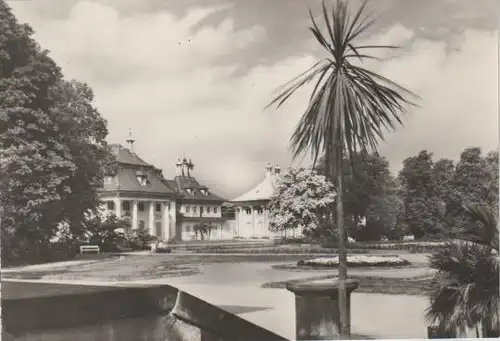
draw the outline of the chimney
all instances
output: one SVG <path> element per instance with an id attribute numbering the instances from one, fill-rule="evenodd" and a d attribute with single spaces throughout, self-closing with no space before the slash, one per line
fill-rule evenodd
<path id="1" fill-rule="evenodd" d="M 190 158 L 187 164 L 188 177 L 189 176 L 191 176 L 193 172 L 194 168 L 194 164 L 192 162 L 191 158 Z"/>
<path id="2" fill-rule="evenodd" d="M 267 178 L 272 176 L 272 172 L 273 168 L 271 164 L 271 163 L 268 162 L 266 168 L 266 178 Z"/>
<path id="3" fill-rule="evenodd" d="M 280 167 L 277 165 L 275 165 L 274 169 L 274 173 L 275 175 L 279 175 L 281 171 Z"/>
<path id="4" fill-rule="evenodd" d="M 129 137 L 126 141 L 128 145 L 128 149 L 133 153 L 134 153 L 134 149 L 133 145 L 135 141 L 132 137 L 132 132 L 130 128 L 129 129 Z"/>
<path id="5" fill-rule="evenodd" d="M 175 165 L 176 169 L 175 168 L 176 172 L 176 176 L 181 176 L 182 174 L 182 163 L 180 158 L 179 157 Z"/>

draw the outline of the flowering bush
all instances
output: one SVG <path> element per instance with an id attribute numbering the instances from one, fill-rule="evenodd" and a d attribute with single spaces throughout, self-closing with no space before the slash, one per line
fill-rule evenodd
<path id="1" fill-rule="evenodd" d="M 347 265 L 350 267 L 360 267 L 365 266 L 369 267 L 380 266 L 406 266 L 411 264 L 410 262 L 397 256 L 382 256 L 360 255 L 347 255 Z M 339 263 L 339 259 L 338 256 L 333 256 L 331 257 L 321 257 L 310 260 L 302 260 L 296 263 L 299 266 L 324 267 L 338 267 Z"/>
<path id="2" fill-rule="evenodd" d="M 332 184 L 325 176 L 317 174 L 314 170 L 302 169 L 289 169 L 283 176 L 280 181 L 275 192 L 268 205 L 269 213 L 269 222 L 270 230 L 275 231 L 280 231 L 302 227 L 304 232 L 310 232 L 320 227 L 321 221 L 329 217 L 331 213 L 331 207 L 335 200 L 336 193 Z"/>

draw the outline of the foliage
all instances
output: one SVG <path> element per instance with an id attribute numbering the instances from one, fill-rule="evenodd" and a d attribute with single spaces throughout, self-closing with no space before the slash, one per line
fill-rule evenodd
<path id="1" fill-rule="evenodd" d="M 29 26 L 19 24 L 4 0 L 0 2 L 0 160 L 0 178 L 0 205 L 3 209 L 2 236 L 9 245 L 9 250 L 1 251 L 21 256 L 23 249 L 35 250 L 43 245 L 49 245 L 49 241 L 56 233 L 61 223 L 67 223 L 76 234 L 81 234 L 83 222 L 88 211 L 97 209 L 97 189 L 102 183 L 104 173 L 113 172 L 113 160 L 104 140 L 107 134 L 106 123 L 91 105 L 92 93 L 85 84 L 64 81 L 60 70 L 45 50 L 41 49 L 32 37 L 33 31 Z"/>
<path id="2" fill-rule="evenodd" d="M 270 104 L 280 106 L 290 98 L 295 92 L 313 79 L 317 80 L 312 92 L 308 106 L 291 138 L 293 150 L 295 157 L 309 150 L 315 162 L 320 155 L 325 155 L 326 172 L 337 190 L 336 211 L 336 224 L 339 234 L 339 250 L 340 264 L 339 271 L 340 291 L 339 298 L 341 338 L 346 339 L 350 336 L 347 307 L 347 297 L 343 283 L 347 276 L 346 235 L 344 227 L 343 196 L 343 157 L 346 153 L 351 160 L 357 151 L 367 154 L 369 150 L 376 151 L 379 140 L 383 138 L 386 129 L 393 129 L 401 122 L 401 114 L 410 103 L 407 98 L 411 93 L 392 81 L 361 66 L 359 62 L 376 58 L 365 51 L 376 49 L 393 49 L 393 46 L 362 45 L 358 43 L 361 35 L 367 32 L 377 19 L 365 14 L 366 0 L 355 13 L 349 11 L 348 2 L 344 0 L 339 0 L 332 4 L 330 12 L 323 1 L 323 16 L 326 26 L 326 32 L 320 30 L 311 12 L 312 29 L 311 30 L 318 43 L 324 48 L 327 56 L 288 83 Z"/>
<path id="3" fill-rule="evenodd" d="M 403 161 L 403 168 L 398 175 L 403 187 L 403 200 L 405 212 L 405 220 L 411 233 L 417 238 L 421 238 L 427 235 L 446 235 L 446 232 L 440 224 L 440 199 L 436 187 L 434 169 L 434 164 L 432 158 L 432 154 L 423 149 L 417 156 L 408 158 Z"/>
<path id="4" fill-rule="evenodd" d="M 143 227 L 140 227 L 134 230 L 133 229 L 131 236 L 128 237 L 128 243 L 131 248 L 135 250 L 141 250 L 150 249 L 149 245 L 154 242 L 158 242 L 158 238 L 151 235 L 147 229 Z"/>
<path id="5" fill-rule="evenodd" d="M 430 267 L 439 271 L 434 278 L 434 283 L 431 295 L 431 304 L 426 312 L 426 318 L 429 324 L 436 323 L 445 330 L 457 330 L 462 331 L 466 328 L 472 328 L 481 325 L 483 337 L 497 336 L 500 327 L 498 311 L 499 288 L 498 283 L 499 274 L 498 241 L 498 223 L 495 212 L 480 206 L 469 204 L 464 207 L 466 213 L 477 225 L 467 230 L 470 234 L 464 233 L 462 242 L 449 242 L 430 257 Z M 492 335 L 493 331 L 497 335 Z"/>
<path id="6" fill-rule="evenodd" d="M 318 229 L 323 224 L 323 218 L 331 216 L 331 208 L 336 196 L 334 188 L 330 181 L 329 182 L 325 176 L 317 174 L 315 170 L 301 169 L 295 169 L 289 168 L 283 175 L 268 205 L 269 215 L 269 229 L 272 231 L 282 231 L 302 227 L 306 234 Z"/>
<path id="7" fill-rule="evenodd" d="M 471 222 L 470 218 L 463 209 L 463 204 L 475 204 L 495 208 L 497 213 L 498 191 L 498 167 L 495 168 L 493 160 L 495 159 L 494 154 L 490 154 L 490 159 L 489 161 L 481 155 L 481 148 L 466 148 L 460 155 L 460 159 L 456 166 L 455 171 L 450 181 L 452 190 L 447 199 L 446 206 L 446 223 L 455 230 L 460 231 L 466 229 Z"/>
<path id="8" fill-rule="evenodd" d="M 399 194 L 399 183 L 390 173 L 388 160 L 380 155 L 356 153 L 352 161 L 344 157 L 344 217 L 349 227 L 350 234 L 358 241 L 379 240 L 383 235 L 394 239 L 405 233 L 399 227 L 399 219 L 402 214 L 403 206 Z M 324 174 L 325 157 L 321 157 L 316 168 L 319 172 Z M 366 224 L 361 224 L 364 217 Z"/>
<path id="9" fill-rule="evenodd" d="M 193 228 L 197 236 L 198 232 L 200 235 L 201 240 L 204 240 L 205 236 L 210 236 L 210 234 L 213 228 L 213 225 L 205 223 L 198 223 L 200 224 L 195 224 Z"/>
<path id="10" fill-rule="evenodd" d="M 130 226 L 130 221 L 116 217 L 114 214 L 93 214 L 88 216 L 85 222 L 85 233 L 75 241 L 79 244 L 84 244 L 99 245 L 102 252 L 108 252 L 119 251 L 121 246 L 122 247 L 127 244 L 127 238 L 123 231 L 126 231 Z"/>

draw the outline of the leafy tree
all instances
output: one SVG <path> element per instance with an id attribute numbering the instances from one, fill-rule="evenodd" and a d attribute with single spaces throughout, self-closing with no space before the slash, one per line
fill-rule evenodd
<path id="1" fill-rule="evenodd" d="M 401 234 L 397 230 L 398 218 L 403 207 L 399 195 L 399 184 L 390 173 L 388 161 L 382 156 L 374 154 L 355 153 L 353 160 L 344 157 L 344 218 L 356 240 L 379 240 L 384 235 L 391 238 L 395 238 Z M 316 168 L 320 173 L 324 172 L 324 156 L 319 161 Z M 366 225 L 360 225 L 363 219 L 366 219 Z"/>
<path id="2" fill-rule="evenodd" d="M 118 218 L 113 214 L 104 215 L 100 214 L 92 214 L 87 216 L 85 223 L 85 231 L 78 239 L 78 244 L 86 244 L 99 245 L 102 251 L 119 251 L 121 247 L 127 244 L 127 239 L 123 231 L 127 230 L 130 226 L 130 222 L 127 220 Z"/>
<path id="3" fill-rule="evenodd" d="M 268 205 L 269 215 L 269 229 L 272 231 L 283 231 L 302 227 L 305 234 L 311 233 L 323 227 L 325 218 L 331 216 L 331 207 L 335 199 L 336 195 L 333 185 L 325 176 L 317 174 L 315 170 L 297 169 L 289 168 L 283 175 Z"/>
<path id="4" fill-rule="evenodd" d="M 450 181 L 451 192 L 446 203 L 446 222 L 451 229 L 459 231 L 464 229 L 471 223 L 470 218 L 463 210 L 463 204 L 469 204 L 486 205 L 491 207 L 495 206 L 495 197 L 498 197 L 498 192 L 492 194 L 492 189 L 497 188 L 498 184 L 493 182 L 496 181 L 494 174 L 489 173 L 493 166 L 488 164 L 487 159 L 482 156 L 480 148 L 473 147 L 465 149 L 461 154 L 460 159 L 456 166 L 452 179 Z"/>
<path id="5" fill-rule="evenodd" d="M 404 209 L 403 202 L 399 195 L 399 186 L 397 180 L 390 175 L 383 179 L 382 186 L 379 194 L 371 197 L 371 201 L 366 212 L 366 223 L 365 230 L 368 231 L 368 239 L 365 235 L 364 239 L 373 240 L 380 240 L 381 237 L 386 237 L 390 239 L 398 239 L 405 235 L 405 231 L 402 226 L 399 226 L 401 216 Z M 362 240 L 356 235 L 356 239 Z"/>
<path id="6" fill-rule="evenodd" d="M 61 81 L 52 90 L 53 97 L 57 99 L 51 113 L 60 117 L 60 125 L 59 129 L 61 142 L 68 147 L 75 169 L 72 176 L 62 183 L 70 190 L 62 202 L 62 219 L 68 223 L 74 235 L 78 235 L 84 231 L 85 223 L 85 215 L 90 211 L 96 211 L 99 206 L 99 198 L 96 189 L 102 187 L 104 177 L 115 174 L 117 167 L 116 158 L 111 152 L 105 140 L 108 133 L 106 122 L 97 110 L 92 106 L 93 98 L 92 90 L 85 84 L 74 81 L 69 82 Z"/>
<path id="7" fill-rule="evenodd" d="M 434 185 L 438 199 L 438 205 L 439 213 L 438 222 L 442 227 L 447 228 L 445 220 L 446 210 L 446 205 L 453 190 L 451 183 L 454 173 L 455 168 L 452 160 L 442 158 L 435 163 L 433 168 L 434 178 Z"/>
<path id="8" fill-rule="evenodd" d="M 486 200 L 493 208 L 494 213 L 499 211 L 499 154 L 498 150 L 494 150 L 489 152 L 485 157 L 489 178 L 488 192 L 488 196 Z"/>
<path id="9" fill-rule="evenodd" d="M 128 239 L 128 242 L 130 246 L 134 249 L 144 250 L 144 249 L 148 248 L 149 244 L 158 241 L 157 237 L 151 235 L 147 229 L 143 227 L 139 227 L 139 228 L 133 230 L 131 235 Z"/>
<path id="10" fill-rule="evenodd" d="M 198 232 L 200 235 L 201 240 L 204 240 L 205 236 L 210 236 L 211 232 L 213 228 L 213 225 L 204 223 L 194 224 L 194 230 L 197 236 Z"/>
<path id="11" fill-rule="evenodd" d="M 81 235 L 85 212 L 97 209 L 97 189 L 102 182 L 103 174 L 114 169 L 103 165 L 113 162 L 104 140 L 107 133 L 106 123 L 92 107 L 92 94 L 89 88 L 81 83 L 64 81 L 60 70 L 45 50 L 41 49 L 32 37 L 33 31 L 29 26 L 19 24 L 6 3 L 0 0 L 0 160 L 0 205 L 3 210 L 1 231 L 3 240 L 9 242 L 10 248 L 2 248 L 2 259 L 20 256 L 27 250 L 36 250 L 48 244 L 64 222 Z"/>
<path id="12" fill-rule="evenodd" d="M 417 156 L 408 158 L 403 161 L 403 168 L 400 172 L 399 177 L 404 189 L 404 194 L 403 198 L 405 213 L 405 220 L 412 234 L 417 238 L 421 238 L 427 235 L 442 235 L 447 233 L 440 224 L 440 203 L 438 193 L 435 185 L 434 166 L 432 159 L 432 154 L 423 149 Z"/>
<path id="13" fill-rule="evenodd" d="M 356 12 L 349 11 L 348 4 L 346 0 L 338 0 L 332 6 L 330 12 L 323 1 L 323 16 L 326 26 L 326 33 L 319 29 L 311 12 L 312 32 L 316 39 L 326 52 L 326 57 L 292 80 L 270 104 L 279 106 L 288 100 L 296 91 L 316 77 L 317 81 L 310 98 L 310 103 L 291 138 L 295 157 L 310 149 L 315 162 L 320 155 L 324 155 L 327 174 L 334 184 L 338 195 L 336 202 L 336 224 L 339 234 L 339 286 L 340 336 L 343 340 L 350 338 L 350 324 L 348 316 L 347 297 L 345 286 L 347 275 L 347 264 L 346 233 L 344 227 L 344 194 L 343 163 L 344 155 L 352 159 L 356 151 L 360 150 L 367 154 L 369 149 L 376 151 L 378 142 L 383 136 L 385 129 L 391 129 L 401 122 L 400 114 L 406 110 L 405 106 L 411 103 L 405 98 L 410 92 L 384 77 L 361 66 L 359 62 L 374 57 L 366 53 L 367 49 L 386 48 L 394 48 L 386 46 L 358 45 L 358 40 L 361 34 L 366 33 L 376 19 L 365 15 L 366 0 Z"/>

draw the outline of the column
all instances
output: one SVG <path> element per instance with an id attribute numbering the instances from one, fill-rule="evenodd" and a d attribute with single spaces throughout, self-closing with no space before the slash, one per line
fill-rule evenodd
<path id="1" fill-rule="evenodd" d="M 175 199 L 169 201 L 170 211 L 170 227 L 169 238 L 172 239 L 178 240 L 182 240 L 182 233 L 181 231 L 178 239 L 177 237 L 177 232 L 178 234 L 177 225 L 177 220 L 176 222 L 177 214 L 177 203 Z"/>
<path id="2" fill-rule="evenodd" d="M 256 234 L 255 217 L 255 210 L 254 206 L 250 206 L 251 214 L 251 218 L 252 232 L 253 230 L 252 235 L 253 237 L 257 237 Z"/>
<path id="3" fill-rule="evenodd" d="M 240 213 L 241 209 L 239 205 L 238 207 L 235 208 L 236 226 L 236 236 L 239 237 L 240 237 L 240 218 L 241 220 Z"/>
<path id="4" fill-rule="evenodd" d="M 291 283 L 287 285 L 287 289 L 295 294 L 296 326 L 296 340 L 332 340 L 339 339 L 340 335 L 340 316 L 338 299 L 339 289 L 339 285 L 338 280 L 327 279 L 295 284 Z M 345 282 L 345 287 L 347 292 L 348 312 L 348 323 L 350 326 L 350 294 L 358 287 L 359 282 L 348 278 Z"/>
<path id="5" fill-rule="evenodd" d="M 162 228 L 163 232 L 161 236 L 160 236 L 162 240 L 168 241 L 170 238 L 170 216 L 169 211 L 168 202 L 163 202 L 162 205 L 163 212 L 162 217 Z"/>
<path id="6" fill-rule="evenodd" d="M 133 200 L 132 203 L 132 230 L 136 230 L 138 227 L 138 202 L 137 200 Z"/>
<path id="7" fill-rule="evenodd" d="M 156 202 L 154 201 L 150 201 L 149 208 L 149 232 L 151 236 L 155 236 L 156 235 L 155 226 L 155 206 Z"/>
<path id="8" fill-rule="evenodd" d="M 262 210 L 263 218 L 263 224 L 265 231 L 265 235 L 266 237 L 270 237 L 270 235 L 268 223 L 268 219 L 267 215 L 268 215 L 267 211 L 267 207 L 265 206 L 264 205 Z"/>
<path id="9" fill-rule="evenodd" d="M 115 210 L 115 214 L 117 218 L 121 217 L 122 213 L 122 200 L 121 202 L 120 198 L 115 198 L 114 200 Z"/>

